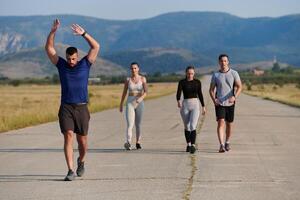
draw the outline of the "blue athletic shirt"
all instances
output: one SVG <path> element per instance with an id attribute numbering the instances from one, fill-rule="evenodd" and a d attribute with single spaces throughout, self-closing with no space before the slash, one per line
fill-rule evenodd
<path id="1" fill-rule="evenodd" d="M 77 104 L 82 103 L 87 103 L 88 101 L 88 81 L 90 68 L 92 64 L 88 61 L 87 57 L 85 55 L 74 67 L 70 67 L 66 60 L 60 57 L 56 66 L 58 70 L 61 84 L 61 103 Z"/>

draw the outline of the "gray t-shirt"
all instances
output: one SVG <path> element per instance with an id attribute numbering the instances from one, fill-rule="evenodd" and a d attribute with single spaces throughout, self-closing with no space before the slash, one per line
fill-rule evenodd
<path id="1" fill-rule="evenodd" d="M 233 103 L 229 103 L 229 98 L 234 95 L 234 82 L 239 81 L 240 81 L 240 78 L 238 72 L 232 69 L 230 69 L 226 72 L 222 72 L 218 71 L 219 72 L 214 72 L 211 79 L 211 85 L 212 83 L 215 87 L 216 85 L 216 98 L 218 99 L 222 106 L 229 106 L 233 105 Z"/>

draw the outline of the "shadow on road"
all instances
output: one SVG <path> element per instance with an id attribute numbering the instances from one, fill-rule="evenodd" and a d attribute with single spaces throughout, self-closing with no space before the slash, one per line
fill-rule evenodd
<path id="1" fill-rule="evenodd" d="M 0 182 L 24 182 L 41 181 L 63 181 L 63 177 L 66 175 L 34 175 L 30 174 L 26 175 L 22 174 L 24 175 L 0 175 Z"/>
<path id="2" fill-rule="evenodd" d="M 128 153 L 151 154 L 177 154 L 181 155 L 183 154 L 187 154 L 184 150 L 172 149 L 145 149 L 139 150 L 133 149 L 129 151 L 124 150 L 126 149 L 120 148 L 115 148 L 117 149 L 109 148 L 105 148 L 99 149 L 94 148 L 88 150 L 88 153 Z M 0 149 L 0 153 L 51 153 L 51 152 L 55 153 L 60 152 L 58 153 L 63 153 L 63 149 L 55 148 L 10 148 L 8 149 Z M 78 149 L 74 149 L 75 152 L 78 152 Z"/>

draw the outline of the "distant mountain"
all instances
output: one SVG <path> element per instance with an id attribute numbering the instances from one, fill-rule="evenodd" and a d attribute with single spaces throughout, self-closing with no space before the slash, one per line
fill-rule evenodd
<path id="1" fill-rule="evenodd" d="M 274 61 L 259 61 L 261 62 L 245 63 L 238 63 L 230 65 L 231 68 L 238 71 L 244 71 L 251 70 L 255 69 L 268 70 L 272 69 L 274 63 L 272 62 Z M 206 66 L 198 68 L 195 70 L 197 74 L 208 74 L 214 71 L 220 70 L 218 65 L 213 65 L 211 66 Z M 278 62 L 281 68 L 285 68 L 289 66 L 289 65 L 290 64 Z M 186 73 L 182 70 L 175 73 L 179 74 L 183 74 Z"/>
<path id="2" fill-rule="evenodd" d="M 61 26 L 56 36 L 57 42 L 75 46 L 86 51 L 88 47 L 84 39 L 73 36 L 69 26 L 73 23 L 79 23 L 100 42 L 102 55 L 114 62 L 127 66 L 129 62 L 140 58 L 135 56 L 147 49 L 153 49 L 147 52 L 152 54 L 153 50 L 168 49 L 179 49 L 183 51 L 191 52 L 193 59 L 199 61 L 199 65 L 211 65 L 211 61 L 216 61 L 218 54 L 225 52 L 230 55 L 230 59 L 232 63 L 244 63 L 255 62 L 263 60 L 272 60 L 275 55 L 280 62 L 288 63 L 293 65 L 300 66 L 300 14 L 273 18 L 268 17 L 250 18 L 241 18 L 226 13 L 212 12 L 178 12 L 160 15 L 149 19 L 124 21 L 120 20 L 107 20 L 81 16 L 70 15 L 48 16 L 10 17 L 0 17 L 0 56 L 4 57 L 9 53 L 17 52 L 23 49 L 43 46 L 50 29 L 53 20 L 58 17 L 61 21 Z M 156 67 L 158 61 L 149 59 L 141 59 L 147 63 L 141 63 L 145 68 L 147 72 L 155 71 L 160 69 L 164 72 L 176 70 L 187 64 L 182 56 L 171 57 L 176 54 L 163 53 L 165 54 L 156 58 L 162 62 L 166 67 Z M 150 69 L 150 65 L 157 69 Z M 121 54 L 126 54 L 128 51 L 128 57 Z M 200 58 L 196 58 L 198 54 Z"/>
<path id="3" fill-rule="evenodd" d="M 199 54 L 195 54 L 190 51 L 183 49 L 174 49 L 152 48 L 147 49 L 142 49 L 123 51 L 117 52 L 112 54 L 104 55 L 104 59 L 112 60 L 116 63 L 122 66 L 127 66 L 129 67 L 130 63 L 134 61 L 139 63 L 142 71 L 148 73 L 153 73 L 157 72 L 166 73 L 177 72 L 175 71 L 181 70 L 185 68 L 189 65 L 193 65 L 198 67 L 203 65 L 203 63 L 208 64 L 206 63 L 213 64 L 214 62 L 213 60 L 205 56 Z"/>
<path id="4" fill-rule="evenodd" d="M 35 48 L 23 50 L 15 53 L 8 54 L 0 59 L 0 75 L 6 77 L 15 79 L 16 78 L 24 78 L 28 77 L 33 78 L 42 78 L 47 76 L 51 76 L 58 73 L 56 68 L 49 60 L 43 47 L 39 47 Z M 92 66 L 90 73 L 90 77 L 95 77 L 100 75 L 113 76 L 117 76 L 126 74 L 126 71 L 120 66 L 104 59 L 98 58 L 96 62 Z M 56 47 L 58 55 L 64 58 L 66 45 L 58 44 Z M 82 57 L 87 54 L 79 49 L 79 56 Z"/>

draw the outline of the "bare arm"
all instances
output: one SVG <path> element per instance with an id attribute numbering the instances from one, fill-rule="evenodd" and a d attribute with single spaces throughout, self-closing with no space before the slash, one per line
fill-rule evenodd
<path id="1" fill-rule="evenodd" d="M 234 103 L 235 102 L 237 98 L 240 94 L 242 90 L 242 85 L 241 80 L 237 80 L 239 81 L 235 81 L 235 86 L 236 90 L 234 96 L 230 97 L 229 102 Z"/>
<path id="2" fill-rule="evenodd" d="M 139 102 L 143 101 L 143 99 L 147 96 L 148 90 L 147 81 L 145 77 L 142 77 L 142 82 L 144 90 L 144 92 L 142 96 L 141 96 L 137 99 L 137 103 L 141 103 Z"/>
<path id="3" fill-rule="evenodd" d="M 210 85 L 210 89 L 209 90 L 210 96 L 212 100 L 215 105 L 219 105 L 219 103 L 215 96 L 215 93 L 216 87 L 214 83 L 211 83 Z"/>
<path id="4" fill-rule="evenodd" d="M 236 80 L 235 85 L 237 89 L 236 88 L 235 98 L 237 98 L 240 94 L 242 90 L 242 84 L 240 80 L 238 81 L 237 82 Z"/>
<path id="5" fill-rule="evenodd" d="M 71 27 L 75 35 L 82 35 L 84 38 L 88 43 L 90 47 L 90 49 L 88 53 L 87 58 L 88 59 L 90 63 L 94 63 L 96 60 L 100 47 L 99 43 L 90 35 L 80 26 L 77 24 L 73 24 Z"/>
<path id="6" fill-rule="evenodd" d="M 56 51 L 54 47 L 54 42 L 55 34 L 60 24 L 59 20 L 57 19 L 55 20 L 54 21 L 51 30 L 47 38 L 46 44 L 45 45 L 45 49 L 50 60 L 54 65 L 56 65 L 58 61 L 58 57 Z"/>
<path id="7" fill-rule="evenodd" d="M 122 95 L 119 109 L 121 113 L 123 110 L 123 104 L 127 93 L 128 87 L 128 82 L 129 81 L 125 80 L 123 91 Z"/>

